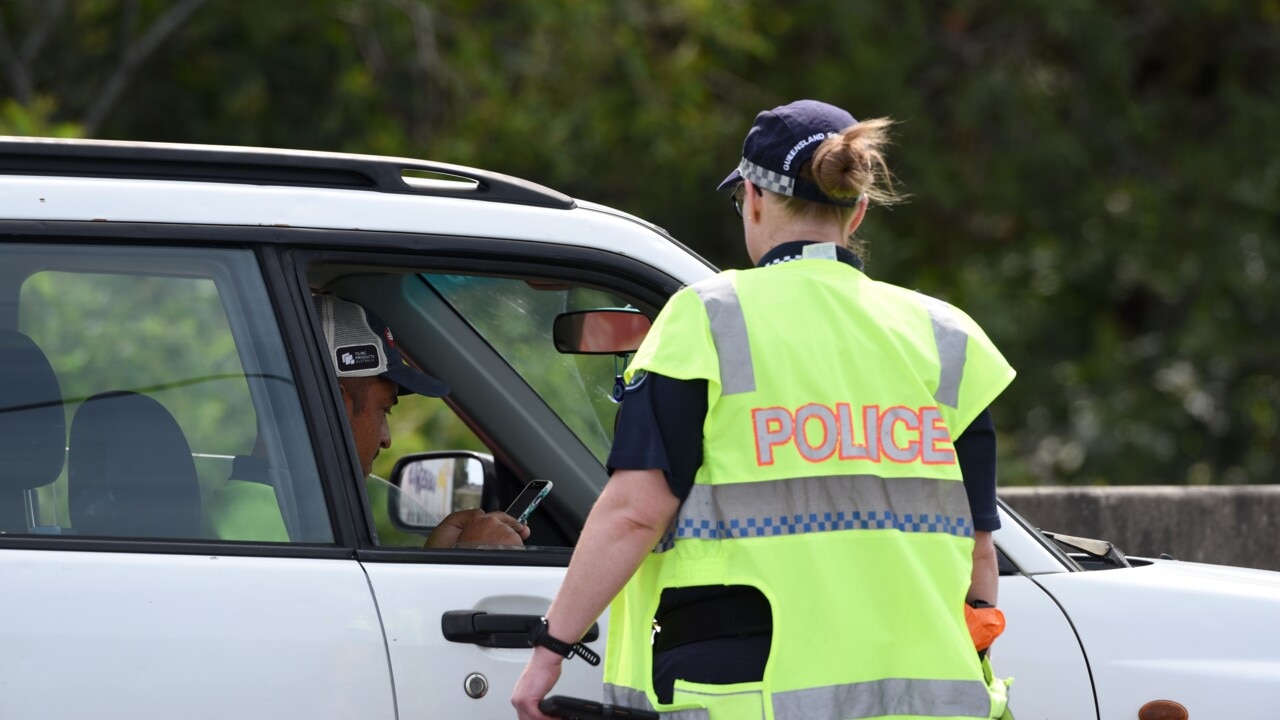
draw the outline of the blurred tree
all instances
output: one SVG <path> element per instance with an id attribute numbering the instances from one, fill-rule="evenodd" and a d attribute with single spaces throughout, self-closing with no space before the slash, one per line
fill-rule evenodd
<path id="1" fill-rule="evenodd" d="M 46 96 L 31 97 L 26 103 L 21 103 L 11 97 L 0 101 L 0 135 L 55 137 L 82 137 L 83 129 L 79 124 L 71 122 L 56 122 L 50 119 L 54 110 L 54 101 Z"/>
<path id="2" fill-rule="evenodd" d="M 886 3 L 670 0 L 648 3 L 468 0 L 312 0 L 306 4 L 137 0 L 17 0 L 0 5 L 0 52 L 13 109 L 0 113 L 9 132 L 74 130 L 101 137 L 281 146 L 435 157 L 518 175 L 652 219 L 719 265 L 744 265 L 739 222 L 712 188 L 733 166 L 754 112 L 804 96 L 848 106 L 858 116 L 891 116 L 899 121 L 891 162 L 912 203 L 872 213 L 862 231 L 872 247 L 871 275 L 947 298 L 974 314 L 1021 373 L 996 406 L 1005 483 L 1089 483 L 1272 482 L 1280 452 L 1280 283 L 1280 75 L 1280 4 L 1273 0 L 1190 0 L 1180 3 L 1140 3 L 961 0 L 941 6 L 921 0 Z"/>
<path id="3" fill-rule="evenodd" d="M 174 2 L 127 0 L 120 2 L 48 0 L 40 2 L 8 3 L 0 17 L 0 59 L 10 80 L 14 100 L 26 106 L 38 98 L 40 89 L 54 84 L 59 97 L 82 114 L 78 119 L 84 133 L 92 137 L 115 106 L 141 67 L 190 17 L 207 0 L 178 0 Z M 69 30 L 78 38 L 77 53 L 66 53 L 62 41 Z M 11 35 L 9 28 L 21 29 Z"/>

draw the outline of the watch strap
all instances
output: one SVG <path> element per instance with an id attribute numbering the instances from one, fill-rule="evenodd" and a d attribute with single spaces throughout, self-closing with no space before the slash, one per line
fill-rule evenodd
<path id="1" fill-rule="evenodd" d="M 598 666 L 600 662 L 600 656 L 582 643 L 569 643 L 551 636 L 548 631 L 548 624 L 544 616 L 532 629 L 530 633 L 529 642 L 531 647 L 544 647 L 566 658 L 570 658 L 576 654 L 592 666 Z"/>

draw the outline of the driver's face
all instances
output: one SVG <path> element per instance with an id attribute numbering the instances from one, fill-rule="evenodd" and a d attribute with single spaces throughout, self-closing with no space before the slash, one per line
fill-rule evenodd
<path id="1" fill-rule="evenodd" d="M 373 462 L 380 450 L 391 446 L 391 437 L 387 419 L 397 400 L 398 385 L 379 376 L 366 383 L 340 383 L 345 407 L 352 430 L 363 474 L 367 477 L 371 472 Z"/>

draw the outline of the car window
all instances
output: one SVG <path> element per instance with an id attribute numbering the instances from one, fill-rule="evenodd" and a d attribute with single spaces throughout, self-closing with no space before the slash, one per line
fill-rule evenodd
<path id="1" fill-rule="evenodd" d="M 405 506 L 393 471 L 407 455 L 424 451 L 437 453 L 472 452 L 491 458 L 491 470 L 479 488 L 452 489 L 452 511 L 478 505 L 486 511 L 505 509 L 531 479 L 554 480 L 556 489 L 529 520 L 533 545 L 557 549 L 572 545 L 580 528 L 572 518 L 594 500 L 605 478 L 602 466 L 609 452 L 618 405 L 611 400 L 615 382 L 627 359 L 610 355 L 565 355 L 555 349 L 554 322 L 561 313 L 585 309 L 629 307 L 634 301 L 593 284 L 536 276 L 518 276 L 393 268 L 380 272 L 369 265 L 341 265 L 330 263 L 313 265 L 308 271 L 310 288 L 362 304 L 393 328 L 397 348 L 406 359 L 449 383 L 452 389 L 446 399 L 401 395 L 388 418 L 391 443 L 374 458 L 371 475 L 363 484 L 379 547 L 421 547 L 426 534 L 404 532 L 403 515 L 393 524 L 389 500 Z"/>
<path id="2" fill-rule="evenodd" d="M 409 394 L 400 397 L 388 420 L 393 445 L 390 451 L 380 453 L 374 462 L 372 473 L 364 481 L 374 526 L 376 544 L 381 547 L 422 547 L 427 537 L 427 532 L 411 532 L 394 524 L 389 513 L 390 496 L 402 492 L 388 480 L 397 460 L 407 454 L 443 449 L 488 452 L 488 448 L 452 409 L 438 399 Z M 453 511 L 476 508 L 481 506 L 480 488 L 467 488 L 460 492 L 453 492 Z M 414 500 L 396 500 L 412 507 Z M 438 519 L 438 513 L 426 513 L 430 519 Z M 423 526 L 430 524 L 428 520 L 423 520 Z"/>
<path id="3" fill-rule="evenodd" d="M 21 480 L 27 525 L 6 531 L 61 535 L 328 543 L 334 540 L 315 462 L 289 365 L 255 258 L 246 250 L 171 249 L 58 245 L 7 245 L 0 248 L 0 295 L 17 306 L 13 318 L 0 318 L 0 326 L 45 357 L 54 377 L 45 402 L 61 407 L 65 436 L 50 428 L 45 442 L 65 448 L 65 461 L 56 472 Z"/>

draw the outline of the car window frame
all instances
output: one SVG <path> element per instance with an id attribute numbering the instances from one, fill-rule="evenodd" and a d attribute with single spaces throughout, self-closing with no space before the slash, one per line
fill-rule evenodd
<path id="1" fill-rule="evenodd" d="M 0 536 L 0 548 L 190 555 L 213 555 L 347 559 L 391 562 L 489 565 L 502 564 L 566 566 L 568 555 L 456 549 L 378 548 L 373 542 L 363 491 L 351 480 L 359 469 L 336 383 L 328 369 L 306 278 L 306 268 L 317 261 L 360 262 L 382 267 L 425 267 L 438 271 L 474 272 L 479 266 L 498 274 L 525 275 L 530 265 L 541 265 L 569 278 L 588 279 L 660 306 L 685 283 L 634 257 L 590 247 L 513 239 L 353 230 L 118 222 L 0 220 L 0 233 L 27 238 L 34 242 L 178 247 L 182 246 L 253 249 L 293 373 L 334 533 L 334 545 L 188 540 L 121 539 L 24 536 Z"/>
<path id="2" fill-rule="evenodd" d="M 551 277 L 609 288 L 660 308 L 683 284 L 656 268 L 630 257 L 592 248 L 506 239 L 357 231 L 323 231 L 326 246 L 296 246 L 282 252 L 282 260 L 292 273 L 290 281 L 309 296 L 309 270 L 316 265 L 344 265 L 391 269 L 395 268 L 510 276 Z M 371 540 L 371 517 L 364 489 L 359 489 L 360 500 L 350 503 L 361 529 L 355 555 L 362 561 L 455 564 L 511 564 L 531 566 L 567 566 L 569 554 L 537 553 L 518 551 L 378 547 Z M 317 338 L 311 350 L 319 355 L 324 352 L 323 338 Z M 584 444 L 581 450 L 596 462 L 590 451 Z M 336 379 L 332 379 L 331 393 L 337 394 Z M 572 543 L 576 544 L 579 527 L 572 533 Z M 344 236 L 352 238 L 346 242 L 333 242 Z M 308 238 L 319 239 L 313 230 Z M 604 483 L 595 489 L 597 496 Z"/>
<path id="3" fill-rule="evenodd" d="M 270 240 L 280 238 L 268 228 L 259 228 L 131 223 L 98 223 L 75 221 L 0 221 L 0 232 L 18 242 L 49 245 L 81 245 L 219 249 L 252 251 L 289 361 L 331 524 L 334 538 L 333 544 L 244 542 L 209 539 L 95 538 L 43 535 L 0 535 L 0 549 L 48 550 L 180 555 L 249 556 L 353 560 L 360 524 L 352 521 L 349 494 L 335 484 L 335 469 L 343 462 L 336 448 L 342 441 L 334 433 L 342 431 L 335 408 L 320 387 L 319 358 L 309 358 L 297 350 L 309 346 L 299 319 L 300 306 L 279 258 L 280 250 Z"/>

